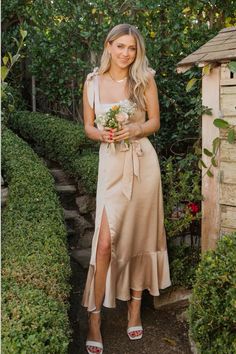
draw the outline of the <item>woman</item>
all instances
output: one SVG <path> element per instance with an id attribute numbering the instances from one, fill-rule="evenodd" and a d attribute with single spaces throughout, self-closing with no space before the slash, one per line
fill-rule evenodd
<path id="1" fill-rule="evenodd" d="M 131 340 L 142 338 L 143 332 L 140 315 L 142 291 L 147 288 L 154 297 L 159 295 L 159 289 L 163 289 L 171 285 L 164 223 L 161 179 L 159 163 L 157 155 L 147 136 L 157 131 L 160 127 L 159 107 L 157 89 L 154 78 L 155 72 L 148 67 L 148 61 L 145 55 L 145 47 L 143 38 L 135 27 L 127 24 L 121 24 L 116 26 L 109 32 L 105 42 L 100 67 L 89 74 L 85 83 L 83 96 L 85 132 L 90 139 L 100 141 L 99 162 L 95 231 L 92 243 L 92 251 L 85 289 L 83 296 L 82 305 L 88 308 L 89 314 L 89 329 L 86 344 L 87 353 L 103 353 L 103 348 L 100 327 L 101 321 L 100 314 L 101 306 L 116 307 L 116 299 L 128 301 L 128 315 L 127 334 Z M 124 125 L 119 129 L 99 128 L 94 126 L 95 117 L 119 106 L 128 101 L 137 106 L 128 124 Z M 130 142 L 127 149 L 121 148 L 127 139 Z M 110 147 L 115 146 L 115 150 Z"/>

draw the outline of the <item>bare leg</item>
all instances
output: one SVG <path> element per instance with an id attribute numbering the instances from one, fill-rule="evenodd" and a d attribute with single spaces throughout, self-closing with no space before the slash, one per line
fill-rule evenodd
<path id="1" fill-rule="evenodd" d="M 128 327 L 141 325 L 141 315 L 140 317 L 141 301 L 139 300 L 135 300 L 131 298 L 132 299 L 128 302 L 129 316 Z M 136 291 L 131 289 L 131 295 L 135 297 L 140 298 L 142 297 L 142 291 Z"/>
<path id="2" fill-rule="evenodd" d="M 103 211 L 98 242 L 97 249 L 96 261 L 95 284 L 95 298 L 96 310 L 100 310 L 102 305 L 103 297 L 104 299 L 106 276 L 107 272 L 110 261 L 111 253 L 111 239 L 109 226 L 105 209 Z M 90 340 L 102 342 L 101 332 L 100 331 L 100 327 L 101 319 L 100 314 L 91 313 L 89 319 L 89 329 L 88 333 L 87 340 Z"/>

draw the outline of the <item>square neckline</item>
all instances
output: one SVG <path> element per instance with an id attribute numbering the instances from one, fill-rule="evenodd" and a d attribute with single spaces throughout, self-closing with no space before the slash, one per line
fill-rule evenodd
<path id="1" fill-rule="evenodd" d="M 123 99 L 119 101 L 110 103 L 101 103 L 100 96 L 100 82 L 99 75 L 96 75 L 97 81 L 97 93 L 98 101 L 100 105 L 116 105 L 122 102 L 127 101 L 131 101 L 127 98 Z"/>

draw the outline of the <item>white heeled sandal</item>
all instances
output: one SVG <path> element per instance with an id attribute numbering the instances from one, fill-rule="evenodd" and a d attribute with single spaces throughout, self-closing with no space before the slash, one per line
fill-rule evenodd
<path id="1" fill-rule="evenodd" d="M 138 325 L 140 326 L 132 326 L 127 328 L 127 334 L 130 340 L 137 340 L 142 338 L 143 334 L 143 329 L 142 325 Z M 131 298 L 135 300 L 141 301 L 143 299 L 141 298 L 140 298 L 132 296 Z M 130 317 L 129 313 L 129 309 L 128 311 L 128 321 Z M 136 332 L 141 332 L 141 333 L 137 335 Z"/>
<path id="2" fill-rule="evenodd" d="M 89 354 L 102 354 L 103 352 L 103 344 L 101 342 L 90 340 L 86 340 L 86 349 Z M 102 310 L 99 310 L 95 311 L 90 311 L 93 313 L 100 313 L 101 311 Z M 93 351 L 91 351 L 90 347 L 94 348 L 93 349 Z"/>

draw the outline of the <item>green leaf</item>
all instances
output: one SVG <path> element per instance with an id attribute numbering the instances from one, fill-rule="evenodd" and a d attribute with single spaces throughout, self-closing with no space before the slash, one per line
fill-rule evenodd
<path id="1" fill-rule="evenodd" d="M 14 111 L 14 105 L 9 104 L 8 107 L 9 111 L 12 112 Z"/>
<path id="2" fill-rule="evenodd" d="M 212 145 L 213 143 L 213 152 L 215 155 L 220 145 L 221 141 L 219 137 L 216 137 L 213 141 Z"/>
<path id="3" fill-rule="evenodd" d="M 236 73 L 236 61 L 232 61 L 228 64 L 228 68 L 229 68 L 231 72 Z"/>
<path id="4" fill-rule="evenodd" d="M 20 29 L 20 33 L 23 40 L 27 35 L 27 31 L 26 31 L 22 29 Z"/>
<path id="5" fill-rule="evenodd" d="M 215 167 L 219 166 L 218 165 L 216 159 L 215 161 L 215 157 L 212 157 L 211 160 L 212 165 Z"/>
<path id="6" fill-rule="evenodd" d="M 188 83 L 186 87 L 186 91 L 189 92 L 192 88 L 196 82 L 198 80 L 196 78 L 192 78 Z"/>
<path id="7" fill-rule="evenodd" d="M 12 65 L 15 64 L 16 61 L 20 58 L 20 54 L 15 54 L 12 59 Z"/>
<path id="8" fill-rule="evenodd" d="M 199 159 L 198 163 L 198 167 L 201 169 L 203 168 L 201 167 L 207 168 L 206 164 L 204 163 L 202 159 Z"/>
<path id="9" fill-rule="evenodd" d="M 209 177 L 213 177 L 213 173 L 209 170 L 207 170 L 207 174 Z"/>
<path id="10" fill-rule="evenodd" d="M 12 39 L 16 42 L 18 48 L 20 45 L 19 41 L 15 38 Z"/>
<path id="11" fill-rule="evenodd" d="M 234 144 L 235 138 L 235 133 L 234 128 L 230 128 L 232 129 L 229 129 L 227 139 L 228 142 L 232 144 L 233 142 Z"/>
<path id="12" fill-rule="evenodd" d="M 204 147 L 203 151 L 206 155 L 210 157 L 213 156 L 213 153 L 207 149 L 205 148 Z"/>
<path id="13" fill-rule="evenodd" d="M 3 62 L 5 66 L 8 62 L 9 58 L 8 56 L 4 56 L 3 58 Z"/>
<path id="14" fill-rule="evenodd" d="M 207 64 L 209 65 L 204 66 L 203 71 L 203 75 L 209 75 L 211 70 L 211 66 L 212 68 L 211 64 Z"/>
<path id="15" fill-rule="evenodd" d="M 1 80 L 4 81 L 8 74 L 9 70 L 6 66 L 2 66 L 1 69 Z"/>
<path id="16" fill-rule="evenodd" d="M 229 128 L 229 123 L 226 121 L 220 118 L 216 118 L 213 122 L 213 123 L 216 127 L 224 129 Z"/>
<path id="17" fill-rule="evenodd" d="M 7 52 L 8 55 L 11 63 L 12 63 L 12 54 L 9 52 Z"/>

